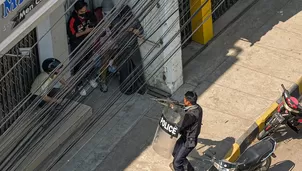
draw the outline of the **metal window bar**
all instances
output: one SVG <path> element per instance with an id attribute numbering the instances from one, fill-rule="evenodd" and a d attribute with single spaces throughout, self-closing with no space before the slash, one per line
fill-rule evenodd
<path id="1" fill-rule="evenodd" d="M 219 17 L 220 17 L 228 10 L 237 2 L 239 1 L 237 0 L 225 0 L 221 6 L 219 7 L 218 8 L 213 14 L 212 16 L 213 20 L 214 23 Z M 212 9 L 216 7 L 220 2 L 221 4 L 221 0 L 212 0 Z"/>
<path id="2" fill-rule="evenodd" d="M 187 20 L 191 17 L 190 14 L 190 13 L 185 14 L 185 13 L 189 8 L 190 10 L 190 0 L 178 0 L 179 2 L 179 11 L 180 17 L 184 17 L 180 20 L 180 26 L 182 27 Z M 212 17 L 214 22 L 220 17 L 235 4 L 239 0 L 227 0 L 213 13 Z M 181 36 L 182 42 L 187 39 L 192 32 L 192 29 L 191 24 L 188 24 L 181 33 Z M 220 2 L 221 4 L 221 0 L 211 0 L 212 4 L 212 9 L 216 7 Z M 183 45 L 183 48 L 189 44 L 191 39 L 191 37 L 188 42 L 187 40 L 187 43 Z"/>
<path id="3" fill-rule="evenodd" d="M 31 85 L 40 72 L 40 66 L 39 64 L 38 49 L 36 45 L 31 51 L 30 58 L 25 58 L 14 68 L 5 77 L 0 83 L 0 119 L 4 118 L 8 113 L 12 111 L 15 106 L 19 104 L 30 92 Z M 37 40 L 36 33 L 36 29 L 33 29 L 29 34 L 24 37 L 21 41 L 10 50 L 7 54 L 19 54 L 19 48 L 26 47 L 32 47 Z M 17 56 L 7 55 L 3 55 L 5 56 L 0 57 L 0 79 L 17 63 L 17 61 L 21 58 Z M 15 113 L 15 115 L 5 122 L 3 127 L 0 128 L 0 136 L 7 130 L 26 108 L 29 105 L 30 101 L 21 107 L 19 111 Z"/>
<path id="4" fill-rule="evenodd" d="M 179 4 L 179 14 L 181 19 L 180 22 L 180 28 L 181 26 L 182 28 L 186 21 L 188 21 L 191 16 L 190 13 L 186 12 L 190 9 L 190 0 L 178 0 Z M 192 31 L 191 23 L 189 25 L 188 23 L 182 31 L 181 34 L 181 39 L 182 43 L 191 35 Z M 188 42 L 184 44 L 182 48 L 186 47 L 190 42 L 191 41 L 191 37 Z"/>

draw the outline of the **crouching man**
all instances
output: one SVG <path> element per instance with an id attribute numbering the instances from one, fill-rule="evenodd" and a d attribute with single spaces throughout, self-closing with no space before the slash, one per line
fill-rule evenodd
<path id="1" fill-rule="evenodd" d="M 60 71 L 58 69 L 56 72 L 53 76 L 50 76 L 50 73 L 60 65 L 61 63 L 60 61 L 54 58 L 49 58 L 45 60 L 44 60 L 42 64 L 42 68 L 44 72 L 41 73 L 34 81 L 31 87 L 31 91 L 30 92 L 35 96 L 33 97 L 42 96 L 45 91 L 51 90 L 48 94 L 42 97 L 42 99 L 43 99 L 41 103 L 39 103 L 39 107 L 41 107 L 46 103 L 54 102 L 59 103 L 59 100 L 54 98 L 57 93 L 59 92 L 61 84 L 62 85 L 66 85 L 66 81 L 63 79 L 60 80 L 58 86 L 52 87 L 54 88 L 50 87 L 49 86 L 52 81 Z"/>

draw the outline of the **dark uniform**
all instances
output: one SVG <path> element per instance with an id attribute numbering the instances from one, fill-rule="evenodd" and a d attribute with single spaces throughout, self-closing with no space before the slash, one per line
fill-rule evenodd
<path id="1" fill-rule="evenodd" d="M 175 171 L 184 171 L 185 169 L 189 171 L 194 169 L 187 159 L 188 154 L 196 147 L 202 123 L 202 114 L 203 116 L 202 108 L 197 104 L 195 105 L 189 106 L 185 108 L 185 115 L 181 124 L 179 134 L 180 132 L 181 136 L 177 141 L 172 154 L 174 158 L 173 162 L 173 166 Z"/>

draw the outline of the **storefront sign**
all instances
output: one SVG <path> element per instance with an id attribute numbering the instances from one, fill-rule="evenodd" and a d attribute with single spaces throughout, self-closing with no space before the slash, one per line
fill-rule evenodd
<path id="1" fill-rule="evenodd" d="M 13 11 L 20 5 L 25 1 L 23 0 L 5 0 L 3 4 L 3 18 L 6 18 L 9 14 L 9 13 Z"/>
<path id="2" fill-rule="evenodd" d="M 178 135 L 178 131 L 179 129 L 176 124 L 170 122 L 163 116 L 165 115 L 162 115 L 159 123 L 160 126 L 165 132 L 174 137 L 177 137 Z"/>
<path id="3" fill-rule="evenodd" d="M 26 20 L 33 14 L 49 0 L 5 0 L 3 4 L 1 4 L 0 12 L 2 15 L 2 17 L 0 17 L 0 42 L 2 41 L 10 35 L 20 24 Z"/>
<path id="4" fill-rule="evenodd" d="M 43 0 L 32 0 L 32 1 L 23 7 L 13 19 L 14 25 L 13 23 L 12 28 L 14 28 L 22 21 L 26 18 L 26 14 L 27 15 Z"/>

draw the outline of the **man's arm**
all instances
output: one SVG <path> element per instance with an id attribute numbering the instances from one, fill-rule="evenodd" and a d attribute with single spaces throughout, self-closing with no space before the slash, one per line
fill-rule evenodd
<path id="1" fill-rule="evenodd" d="M 181 131 L 187 128 L 196 122 L 196 117 L 190 114 L 185 114 L 182 124 L 180 127 L 182 127 L 180 129 Z"/>
<path id="2" fill-rule="evenodd" d="M 66 86 L 67 84 L 66 80 L 63 78 L 59 81 L 62 85 Z"/>
<path id="3" fill-rule="evenodd" d="M 169 105 L 172 110 L 177 113 L 179 113 L 183 111 L 183 109 L 179 106 L 172 103 Z"/>
<path id="4" fill-rule="evenodd" d="M 135 19 L 134 24 L 131 26 L 130 27 L 128 31 L 129 31 L 138 36 L 139 38 L 144 32 L 144 30 L 141 24 L 140 25 L 140 21 L 137 19 Z"/>
<path id="5" fill-rule="evenodd" d="M 94 28 L 86 28 L 85 31 L 81 32 L 75 34 L 76 37 L 80 37 L 84 35 L 89 34 L 92 30 Z"/>
<path id="6" fill-rule="evenodd" d="M 86 28 L 85 31 L 81 32 L 77 32 L 75 28 L 75 19 L 73 18 L 71 18 L 69 22 L 69 24 L 68 29 L 69 29 L 71 34 L 77 38 L 78 37 L 80 37 L 84 35 L 89 34 L 93 28 Z"/>
<path id="7" fill-rule="evenodd" d="M 56 100 L 52 98 L 46 95 L 46 96 L 43 97 L 43 99 L 44 101 L 49 103 L 50 102 L 54 102 Z"/>

